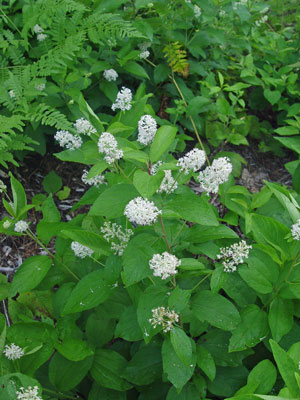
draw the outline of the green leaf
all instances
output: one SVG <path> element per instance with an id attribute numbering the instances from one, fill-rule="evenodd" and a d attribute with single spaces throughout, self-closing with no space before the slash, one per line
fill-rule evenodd
<path id="1" fill-rule="evenodd" d="M 117 218 L 123 215 L 124 210 L 129 201 L 138 196 L 139 194 L 133 185 L 127 184 L 117 184 L 105 190 L 96 200 L 90 210 L 89 215 L 102 216 L 106 216 L 107 219 Z"/>
<path id="2" fill-rule="evenodd" d="M 92 164 L 99 162 L 99 153 L 97 147 L 95 143 L 91 141 L 87 141 L 80 148 L 73 150 L 65 150 L 59 153 L 54 153 L 54 154 L 59 160 L 64 161 L 76 162 L 77 163 L 89 165 Z"/>
<path id="3" fill-rule="evenodd" d="M 181 312 L 188 306 L 190 297 L 191 295 L 191 290 L 186 290 L 180 289 L 177 285 L 176 288 L 172 290 L 171 294 L 169 296 L 168 300 L 168 304 L 171 309 L 175 309 L 177 312 Z"/>
<path id="4" fill-rule="evenodd" d="M 148 79 L 150 79 L 147 73 L 143 67 L 139 64 L 133 61 L 128 61 L 123 67 L 126 71 L 134 75 Z"/>
<path id="5" fill-rule="evenodd" d="M 281 127 L 274 130 L 274 132 L 278 133 L 280 135 L 286 135 L 290 136 L 299 134 L 299 129 L 297 127 L 289 126 L 283 126 L 285 127 Z"/>
<path id="6" fill-rule="evenodd" d="M 27 201 L 25 192 L 23 187 L 21 183 L 16 179 L 15 179 L 11 173 L 9 173 L 10 179 L 13 198 L 14 210 L 16 217 L 17 218 L 21 218 L 26 216 L 26 212 L 22 214 L 22 209 L 26 207 L 27 205 Z"/>
<path id="7" fill-rule="evenodd" d="M 171 330 L 170 335 L 170 337 L 171 343 L 175 352 L 182 362 L 187 366 L 191 365 L 192 359 L 192 347 L 191 340 L 186 334 L 183 330 L 177 327 L 175 327 Z"/>
<path id="8" fill-rule="evenodd" d="M 287 334 L 292 328 L 294 323 L 293 318 L 294 309 L 292 300 L 286 299 L 282 299 L 277 296 L 271 303 L 268 318 L 269 324 L 273 339 L 277 342 L 279 342 L 283 336 Z"/>
<path id="9" fill-rule="evenodd" d="M 154 175 L 153 176 L 148 173 L 141 170 L 137 170 L 134 175 L 133 178 L 133 183 L 135 187 L 142 197 L 149 199 L 159 188 L 165 174 L 161 171 Z"/>
<path id="10" fill-rule="evenodd" d="M 65 340 L 60 343 L 55 343 L 55 347 L 62 356 L 71 361 L 79 361 L 85 359 L 85 358 L 94 354 L 93 350 L 89 348 L 88 344 L 82 340 L 68 337 Z"/>
<path id="11" fill-rule="evenodd" d="M 239 236 L 231 229 L 225 225 L 212 226 L 198 225 L 198 224 L 191 227 L 187 232 L 185 236 L 186 240 L 191 241 L 194 243 L 204 243 L 213 240 L 229 238 L 230 239 L 235 239 Z"/>
<path id="12" fill-rule="evenodd" d="M 269 393 L 272 389 L 276 381 L 277 373 L 276 369 L 270 360 L 266 359 L 258 363 L 251 371 L 248 377 L 247 383 L 251 385 L 255 385 L 257 386 L 255 390 L 256 393 L 265 394 Z"/>
<path id="13" fill-rule="evenodd" d="M 167 377 L 170 382 L 175 386 L 179 392 L 183 387 L 189 380 L 192 376 L 195 368 L 196 360 L 196 355 L 194 354 L 192 358 L 192 362 L 190 365 L 186 366 L 177 355 L 171 343 L 171 340 L 167 337 L 165 337 L 162 347 L 163 370 Z"/>
<path id="14" fill-rule="evenodd" d="M 132 385 L 125 381 L 121 376 L 127 365 L 126 359 L 118 353 L 114 351 L 105 349 L 97 349 L 94 357 L 94 361 L 90 372 L 95 381 L 103 387 L 120 391 L 125 391 L 131 389 Z"/>
<path id="15" fill-rule="evenodd" d="M 214 213 L 212 205 L 208 203 L 206 198 L 198 196 L 192 192 L 183 194 L 173 196 L 173 199 L 169 201 L 166 204 L 163 211 L 163 215 L 168 216 L 168 213 L 172 212 L 170 213 L 178 218 L 180 218 L 203 225 L 217 226 L 218 222 L 215 213 Z"/>
<path id="16" fill-rule="evenodd" d="M 110 389 L 105 388 L 100 386 L 97 382 L 94 382 L 91 390 L 89 394 L 88 400 L 100 400 L 98 399 L 105 400 L 126 400 L 126 394 L 125 392 L 121 392 Z"/>
<path id="17" fill-rule="evenodd" d="M 166 398 L 164 396 L 164 399 L 169 400 L 193 400 L 202 398 L 200 391 L 196 387 L 195 385 L 189 382 L 183 387 L 183 388 L 181 392 L 179 394 L 175 387 L 171 387 Z M 204 382 L 204 380 L 201 376 L 200 378 L 202 378 Z M 199 379 L 199 376 L 196 377 Z"/>
<path id="18" fill-rule="evenodd" d="M 237 351 L 241 351 L 253 347 L 267 336 L 268 332 L 267 314 L 263 311 L 257 306 L 252 304 L 242 309 L 241 314 L 241 322 L 233 332 L 230 340 L 229 349 L 230 352 Z"/>
<path id="19" fill-rule="evenodd" d="M 93 357 L 88 357 L 83 360 L 75 362 L 68 360 L 58 353 L 55 353 L 50 362 L 49 367 L 49 379 L 52 385 L 60 391 L 67 391 L 77 386 L 83 379 L 87 374 L 93 362 Z"/>
<path id="20" fill-rule="evenodd" d="M 174 140 L 176 135 L 177 130 L 177 126 L 163 125 L 158 129 L 156 133 L 152 145 L 151 143 L 150 152 L 150 158 L 151 162 L 155 162 L 158 161 L 165 151 L 170 147 Z"/>
<path id="21" fill-rule="evenodd" d="M 190 100 L 188 105 L 186 109 L 186 112 L 188 116 L 191 115 L 196 115 L 200 113 L 206 112 L 208 108 L 207 106 L 211 103 L 211 100 L 208 98 L 201 96 L 197 96 Z"/>
<path id="22" fill-rule="evenodd" d="M 103 278 L 103 270 L 97 270 L 92 272 L 87 275 L 76 285 L 68 299 L 64 308 L 62 312 L 62 316 L 79 312 L 93 308 L 104 302 L 111 294 L 111 288 Z"/>
<path id="23" fill-rule="evenodd" d="M 148 345 L 139 349 L 128 363 L 122 375 L 123 378 L 136 385 L 148 385 L 152 383 L 161 378 L 162 372 L 162 359 L 160 347 L 154 345 L 148 344 Z"/>
<path id="24" fill-rule="evenodd" d="M 216 368 L 214 360 L 210 352 L 204 347 L 200 345 L 197 345 L 197 364 L 208 377 L 212 382 L 215 378 L 216 372 Z"/>
<path id="25" fill-rule="evenodd" d="M 114 335 L 116 339 L 119 337 L 127 341 L 131 341 L 132 342 L 141 340 L 143 337 L 141 330 L 138 324 L 137 317 L 137 312 L 134 306 L 129 306 L 124 310 L 116 327 Z"/>
<path id="26" fill-rule="evenodd" d="M 38 393 L 40 396 L 42 391 L 41 386 L 37 380 L 33 378 L 18 372 L 13 372 L 15 373 L 3 374 L 0 378 L 0 398 L 4 400 L 14 400 L 17 398 L 16 391 L 23 387 L 27 388 L 29 386 L 33 387 L 36 386 L 39 388 Z"/>
<path id="27" fill-rule="evenodd" d="M 240 316 L 238 311 L 232 303 L 226 298 L 219 294 L 214 294 L 206 290 L 202 290 L 197 293 L 192 300 L 192 311 L 195 317 L 201 321 L 208 321 L 212 325 L 226 331 L 229 330 L 233 330 L 239 324 L 240 320 Z"/>
<path id="28" fill-rule="evenodd" d="M 279 371 L 284 381 L 292 396 L 296 397 L 300 397 L 300 390 L 298 386 L 297 381 L 295 377 L 295 373 L 299 371 L 296 364 L 292 359 L 274 340 L 270 339 L 270 343 L 274 358 L 276 362 Z"/>
<path id="29" fill-rule="evenodd" d="M 264 95 L 267 100 L 273 105 L 277 103 L 279 100 L 281 96 L 281 95 L 280 91 L 276 90 L 273 91 L 269 89 L 265 89 L 264 91 Z"/>
<path id="30" fill-rule="evenodd" d="M 298 137 L 274 137 L 274 139 L 275 139 L 281 143 L 286 147 L 294 151 L 298 154 L 300 154 L 300 137 L 296 136 Z"/>
<path id="31" fill-rule="evenodd" d="M 55 193 L 61 189 L 62 185 L 62 181 L 61 177 L 56 174 L 52 169 L 44 178 L 42 182 L 43 187 L 45 191 L 49 194 L 51 193 Z"/>
<path id="32" fill-rule="evenodd" d="M 107 242 L 103 238 L 103 237 L 93 232 L 81 229 L 73 228 L 71 229 L 63 229 L 61 232 L 63 235 L 88 247 L 98 253 L 106 255 L 109 255 L 111 252 L 110 248 Z"/>
<path id="33" fill-rule="evenodd" d="M 191 258 L 183 258 L 182 257 L 180 266 L 177 268 L 184 270 L 201 270 L 205 269 L 205 268 L 204 264 L 195 259 Z"/>
<path id="34" fill-rule="evenodd" d="M 16 293 L 23 293 L 31 290 L 35 288 L 44 278 L 50 269 L 52 264 L 52 260 L 47 256 L 41 255 L 36 255 L 38 256 L 33 256 L 25 260 L 14 276 L 11 286 L 9 295 L 12 297 L 16 295 Z"/>

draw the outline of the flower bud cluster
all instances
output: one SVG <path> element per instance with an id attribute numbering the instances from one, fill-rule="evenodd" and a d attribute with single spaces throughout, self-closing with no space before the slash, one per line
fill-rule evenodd
<path id="1" fill-rule="evenodd" d="M 161 277 L 163 280 L 168 278 L 170 276 L 174 276 L 178 272 L 176 268 L 181 265 L 181 261 L 175 256 L 167 252 L 165 252 L 160 255 L 161 254 L 154 254 L 152 258 L 149 262 L 150 269 L 154 271 L 153 275 L 156 276 Z"/>
<path id="2" fill-rule="evenodd" d="M 205 170 L 200 172 L 197 179 L 200 184 L 200 188 L 207 193 L 218 193 L 219 185 L 227 181 L 229 176 L 232 171 L 232 165 L 227 157 L 221 157 L 213 161 L 212 165 L 207 167 Z"/>
<path id="3" fill-rule="evenodd" d="M 70 150 L 74 150 L 81 147 L 82 143 L 83 143 L 81 137 L 78 135 L 73 135 L 69 132 L 65 130 L 60 130 L 62 131 L 57 131 L 54 137 L 59 143 L 60 147 L 65 147 Z"/>
<path id="4" fill-rule="evenodd" d="M 118 73 L 113 69 L 108 69 L 110 70 L 105 70 L 103 73 L 104 78 L 108 81 L 110 82 L 111 81 L 116 81 L 116 80 L 118 77 Z"/>
<path id="5" fill-rule="evenodd" d="M 39 389 L 38 386 L 33 386 L 35 387 L 28 386 L 28 388 L 20 387 L 20 391 L 16 391 L 17 396 L 17 400 L 43 400 L 38 394 Z"/>
<path id="6" fill-rule="evenodd" d="M 145 43 L 142 43 L 138 46 L 141 51 L 140 55 L 139 53 L 139 58 L 141 59 L 145 59 L 149 57 L 150 53 L 148 50 L 148 49 L 151 45 L 151 43 L 147 42 L 143 42 Z"/>
<path id="7" fill-rule="evenodd" d="M 116 255 L 122 256 L 124 250 L 127 246 L 130 239 L 134 232 L 130 229 L 126 229 L 123 231 L 121 226 L 115 223 L 110 222 L 112 221 L 108 221 L 104 223 L 104 224 L 100 229 L 103 234 L 104 239 L 108 242 L 111 242 L 111 249 L 114 253 Z"/>
<path id="8" fill-rule="evenodd" d="M 76 129 L 78 134 L 83 134 L 89 136 L 93 133 L 95 133 L 97 132 L 95 128 L 91 125 L 89 121 L 83 118 L 82 118 L 75 120 L 74 126 Z"/>
<path id="9" fill-rule="evenodd" d="M 37 34 L 37 40 L 40 41 L 44 41 L 47 37 L 47 35 L 43 33 L 44 31 L 44 29 L 40 26 L 37 24 L 33 27 L 33 31 Z"/>
<path id="10" fill-rule="evenodd" d="M 225 273 L 226 272 L 233 272 L 237 270 L 237 265 L 238 265 L 244 262 L 244 259 L 248 258 L 249 254 L 249 250 L 253 247 L 251 245 L 247 245 L 247 244 L 243 239 L 242 241 L 238 243 L 234 243 L 234 244 L 228 247 L 222 248 L 220 248 L 220 254 L 217 255 L 217 259 L 223 259 L 223 264 Z"/>
<path id="11" fill-rule="evenodd" d="M 105 183 L 105 176 L 100 174 L 95 176 L 91 178 L 87 178 L 89 172 L 86 170 L 84 170 L 81 178 L 82 182 L 88 185 L 93 186 L 98 186 Z"/>
<path id="12" fill-rule="evenodd" d="M 266 23 L 267 19 L 268 21 L 268 17 L 269 16 L 265 15 L 264 16 L 260 18 L 261 19 L 255 21 L 255 23 L 259 28 L 262 24 Z"/>
<path id="13" fill-rule="evenodd" d="M 294 240 L 300 240 L 300 219 L 298 219 L 298 221 L 294 224 L 292 225 L 291 230 L 292 235 Z"/>
<path id="14" fill-rule="evenodd" d="M 12 345 L 6 345 L 3 351 L 4 356 L 10 360 L 14 360 L 19 359 L 23 356 L 24 356 L 24 350 L 20 347 L 16 345 L 13 343 L 10 344 Z"/>
<path id="15" fill-rule="evenodd" d="M 197 171 L 204 165 L 206 159 L 204 151 L 196 148 L 194 148 L 194 149 L 190 151 L 184 156 L 178 159 L 177 166 L 180 167 L 180 171 L 187 175 L 192 171 L 196 172 Z"/>
<path id="16" fill-rule="evenodd" d="M 157 193 L 161 193 L 165 192 L 165 193 L 169 194 L 173 192 L 177 189 L 178 185 L 177 181 L 172 177 L 172 171 L 170 170 L 164 170 L 165 176 L 162 181 L 160 187 L 157 191 Z"/>
<path id="17" fill-rule="evenodd" d="M 155 206 L 154 202 L 148 200 L 141 197 L 136 197 L 127 204 L 124 211 L 124 215 L 128 218 L 131 223 L 139 225 L 151 225 L 156 222 L 157 218 L 163 212 Z"/>
<path id="18" fill-rule="evenodd" d="M 136 140 L 142 144 L 147 145 L 152 142 L 156 133 L 157 129 L 157 124 L 155 120 L 152 116 L 148 115 L 143 115 L 140 119 L 138 123 L 138 139 Z"/>
<path id="19" fill-rule="evenodd" d="M 112 164 L 115 161 L 123 157 L 124 154 L 123 151 L 118 149 L 118 144 L 115 138 L 111 133 L 107 132 L 103 132 L 99 139 L 98 144 L 98 149 L 100 153 L 104 153 L 105 154 L 104 159 L 108 164 Z"/>
<path id="20" fill-rule="evenodd" d="M 7 187 L 1 179 L 0 181 L 0 193 L 2 193 L 6 191 Z"/>
<path id="21" fill-rule="evenodd" d="M 175 324 L 179 322 L 179 314 L 177 314 L 174 310 L 170 310 L 168 306 L 168 308 L 166 308 L 162 306 L 155 309 L 152 309 L 152 318 L 149 319 L 149 321 L 154 328 L 156 328 L 156 326 L 162 326 L 163 330 L 163 332 L 167 333 L 168 332 L 173 328 Z"/>
<path id="22" fill-rule="evenodd" d="M 132 109 L 131 108 L 132 94 L 131 90 L 125 87 L 122 87 L 121 91 L 118 92 L 117 97 L 111 108 L 114 112 L 117 109 L 119 109 L 123 111 Z"/>
<path id="23" fill-rule="evenodd" d="M 79 242 L 73 241 L 71 244 L 71 248 L 77 257 L 84 259 L 84 258 L 88 256 L 89 258 L 94 252 L 94 251 L 88 247 L 81 244 Z"/>

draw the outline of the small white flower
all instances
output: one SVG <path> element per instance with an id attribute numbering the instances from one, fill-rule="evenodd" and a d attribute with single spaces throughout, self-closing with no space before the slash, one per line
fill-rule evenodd
<path id="1" fill-rule="evenodd" d="M 200 17 L 202 13 L 200 7 L 199 7 L 196 5 L 194 5 L 194 14 L 195 18 L 199 18 Z"/>
<path id="2" fill-rule="evenodd" d="M 89 121 L 83 118 L 80 118 L 79 120 L 78 118 L 74 124 L 75 129 L 76 128 L 78 134 L 83 134 L 89 136 L 93 133 L 95 133 L 97 132 L 95 128 L 91 125 Z"/>
<path id="3" fill-rule="evenodd" d="M 40 83 L 42 84 L 36 84 L 35 87 L 36 90 L 43 91 L 44 90 L 46 86 L 45 83 Z"/>
<path id="4" fill-rule="evenodd" d="M 173 192 L 177 189 L 178 185 L 177 181 L 172 177 L 172 171 L 170 170 L 165 170 L 165 176 L 162 181 L 160 187 L 157 191 L 158 193 L 162 193 L 165 192 L 165 193 L 169 194 Z"/>
<path id="5" fill-rule="evenodd" d="M 43 41 L 48 37 L 46 36 L 48 35 L 41 33 L 37 35 L 37 40 L 41 42 L 42 41 Z"/>
<path id="6" fill-rule="evenodd" d="M 114 112 L 117 109 L 119 109 L 123 111 L 132 109 L 131 108 L 132 94 L 131 90 L 125 87 L 122 87 L 121 91 L 118 92 L 117 97 L 111 108 Z"/>
<path id="7" fill-rule="evenodd" d="M 98 186 L 105 183 L 105 178 L 104 176 L 100 174 L 88 179 L 87 176 L 89 172 L 86 170 L 84 170 L 81 179 L 84 183 L 89 185 L 92 186 Z"/>
<path id="8" fill-rule="evenodd" d="M 146 50 L 142 51 L 139 55 L 139 58 L 142 59 L 147 59 L 149 57 L 150 53 L 148 50 Z"/>
<path id="9" fill-rule="evenodd" d="M 16 94 L 15 94 L 14 90 L 10 90 L 8 93 L 10 97 L 10 98 L 15 99 L 16 98 Z"/>
<path id="10" fill-rule="evenodd" d="M 204 151 L 197 148 L 194 148 L 194 149 L 190 151 L 184 156 L 178 159 L 177 166 L 180 167 L 180 171 L 187 175 L 192 171 L 196 172 L 197 171 L 203 166 L 206 160 L 205 152 Z"/>
<path id="11" fill-rule="evenodd" d="M 162 161 L 158 161 L 158 162 L 152 165 L 150 169 L 150 174 L 152 175 L 156 175 L 157 172 L 159 167 L 163 164 Z"/>
<path id="12" fill-rule="evenodd" d="M 82 144 L 82 140 L 80 136 L 78 135 L 72 135 L 70 132 L 63 130 L 59 131 L 57 131 L 54 137 L 59 143 L 60 147 L 65 147 L 70 150 L 75 150 L 76 148 L 80 148 Z"/>
<path id="13" fill-rule="evenodd" d="M 20 391 L 16 391 L 17 397 L 18 395 L 17 400 L 43 400 L 38 394 L 39 389 L 38 386 L 34 386 L 33 388 L 30 386 L 27 387 L 29 388 L 20 387 Z"/>
<path id="14" fill-rule="evenodd" d="M 105 154 L 104 159 L 108 164 L 112 164 L 115 161 L 123 157 L 124 154 L 122 150 L 118 149 L 118 144 L 115 138 L 111 133 L 107 132 L 103 132 L 99 139 L 98 144 L 98 149 L 99 153 L 103 153 Z"/>
<path id="15" fill-rule="evenodd" d="M 108 69 L 110 70 L 105 70 L 103 73 L 104 78 L 108 81 L 116 81 L 116 80 L 118 77 L 118 73 L 113 69 Z"/>
<path id="16" fill-rule="evenodd" d="M 14 360 L 19 359 L 23 356 L 24 356 L 24 350 L 20 347 L 16 345 L 13 343 L 10 344 L 12 345 L 6 345 L 3 351 L 4 356 L 10 360 Z"/>
<path id="17" fill-rule="evenodd" d="M 263 24 L 266 23 L 267 19 L 268 21 L 268 17 L 269 16 L 265 15 L 263 17 L 256 21 L 255 20 L 255 24 L 259 27 Z"/>
<path id="18" fill-rule="evenodd" d="M 167 252 L 165 252 L 160 255 L 161 254 L 154 254 L 152 258 L 149 262 L 150 269 L 154 271 L 153 275 L 156 276 L 161 277 L 163 280 L 168 278 L 169 276 L 174 275 L 178 272 L 176 268 L 181 265 L 181 261 L 175 256 Z"/>
<path id="19" fill-rule="evenodd" d="M 243 240 L 241 241 L 232 245 L 228 247 L 222 248 L 220 248 L 220 254 L 217 255 L 217 259 L 223 259 L 223 264 L 225 273 L 226 272 L 233 272 L 237 270 L 237 265 L 238 265 L 244 262 L 244 259 L 248 258 L 249 254 L 249 250 L 253 247 L 251 245 L 247 245 L 247 243 Z"/>
<path id="20" fill-rule="evenodd" d="M 291 229 L 292 235 L 294 240 L 300 240 L 300 219 L 298 219 L 298 221 L 293 225 L 292 225 Z"/>
<path id="21" fill-rule="evenodd" d="M 26 221 L 21 220 L 16 223 L 14 228 L 15 232 L 22 233 L 26 231 L 28 229 L 29 225 Z"/>
<path id="22" fill-rule="evenodd" d="M 11 222 L 8 220 L 7 220 L 3 222 L 3 227 L 4 229 L 8 229 L 11 225 Z"/>
<path id="23" fill-rule="evenodd" d="M 7 187 L 1 179 L 0 181 L 0 193 L 2 193 L 6 191 Z"/>
<path id="24" fill-rule="evenodd" d="M 131 223 L 141 225 L 151 225 L 156 222 L 157 218 L 163 212 L 155 206 L 154 202 L 148 200 L 141 197 L 137 197 L 130 201 L 126 206 L 124 211 L 124 215 L 128 218 Z"/>
<path id="25" fill-rule="evenodd" d="M 154 328 L 157 326 L 161 325 L 163 329 L 163 332 L 167 333 L 168 332 L 173 328 L 175 323 L 179 322 L 179 314 L 177 314 L 174 310 L 170 310 L 168 306 L 167 310 L 166 308 L 162 306 L 155 309 L 152 309 L 152 318 L 149 319 L 149 321 Z"/>
<path id="26" fill-rule="evenodd" d="M 133 235 L 133 231 L 130 229 L 126 229 L 123 231 L 121 226 L 115 223 L 110 222 L 112 221 L 108 221 L 104 223 L 104 224 L 100 229 L 103 234 L 104 239 L 108 242 L 111 242 L 111 250 L 115 253 L 113 254 L 121 256 L 123 253 L 125 248 L 126 248 L 131 236 Z"/>
<path id="27" fill-rule="evenodd" d="M 220 10 L 219 13 L 219 17 L 221 18 L 225 16 L 226 14 L 225 10 Z"/>
<path id="28" fill-rule="evenodd" d="M 227 181 L 229 176 L 232 171 L 232 165 L 227 157 L 221 157 L 213 161 L 212 165 L 208 167 L 203 171 L 200 172 L 197 178 L 200 184 L 200 188 L 208 194 L 211 193 L 218 193 L 219 185 Z"/>
<path id="29" fill-rule="evenodd" d="M 40 33 L 44 32 L 43 28 L 37 24 L 33 27 L 33 31 L 36 33 Z"/>
<path id="30" fill-rule="evenodd" d="M 148 115 L 143 115 L 140 119 L 138 123 L 138 139 L 136 140 L 142 144 L 147 145 L 152 142 L 156 133 L 157 129 L 157 124 L 155 120 L 152 116 Z"/>
<path id="31" fill-rule="evenodd" d="M 83 259 L 84 258 L 88 256 L 89 258 L 94 252 L 94 251 L 88 247 L 81 244 L 79 242 L 73 241 L 71 244 L 71 248 L 74 252 L 76 256 Z"/>

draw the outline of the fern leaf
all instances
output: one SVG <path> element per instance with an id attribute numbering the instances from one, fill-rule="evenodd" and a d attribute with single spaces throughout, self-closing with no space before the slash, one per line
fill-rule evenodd
<path id="1" fill-rule="evenodd" d="M 189 72 L 189 64 L 187 58 L 187 53 L 185 49 L 182 49 L 182 45 L 178 42 L 174 42 L 166 46 L 163 50 L 165 58 L 167 58 L 170 68 L 171 66 L 172 72 L 177 72 L 181 73 L 184 77 L 187 77 Z"/>

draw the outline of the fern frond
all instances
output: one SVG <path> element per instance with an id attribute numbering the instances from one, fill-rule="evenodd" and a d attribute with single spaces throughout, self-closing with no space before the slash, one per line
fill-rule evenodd
<path id="1" fill-rule="evenodd" d="M 33 122 L 39 122 L 43 125 L 53 126 L 58 129 L 67 130 L 71 129 L 72 125 L 67 119 L 65 115 L 61 113 L 56 109 L 44 103 L 41 103 L 33 110 L 26 116 L 29 120 Z"/>
<path id="2" fill-rule="evenodd" d="M 16 129 L 20 131 L 23 131 L 23 126 L 25 125 L 23 121 L 25 119 L 24 116 L 19 115 L 15 115 L 8 117 L 1 115 L 0 116 L 0 134 L 5 133 L 14 133 L 14 129 Z"/>
<path id="3" fill-rule="evenodd" d="M 173 72 L 177 72 L 181 73 L 184 77 L 187 77 L 189 72 L 189 64 L 187 58 L 187 53 L 185 49 L 182 49 L 182 45 L 178 42 L 168 44 L 163 50 L 165 59 L 166 57 L 171 68 Z"/>

